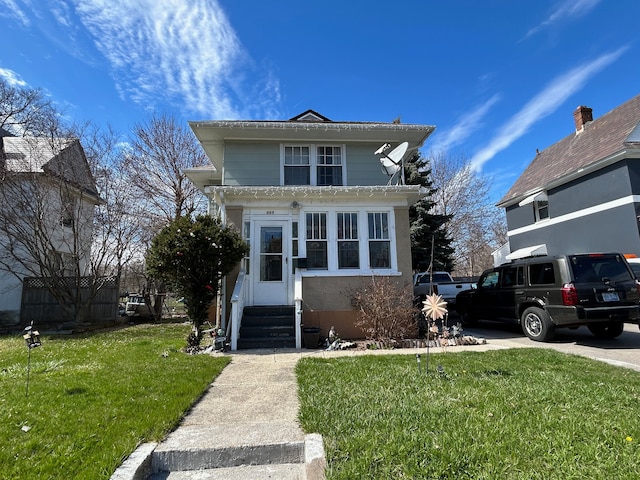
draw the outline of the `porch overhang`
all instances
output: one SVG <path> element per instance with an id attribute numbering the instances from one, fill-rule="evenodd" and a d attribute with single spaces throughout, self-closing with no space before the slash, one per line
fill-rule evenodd
<path id="1" fill-rule="evenodd" d="M 294 208 L 300 208 L 307 205 L 316 205 L 328 202 L 332 203 L 346 201 L 364 204 L 374 202 L 392 206 L 409 206 L 417 202 L 428 193 L 425 188 L 415 185 L 387 185 L 383 186 L 348 186 L 344 187 L 332 186 L 323 187 L 301 186 L 206 186 L 203 191 L 219 206 L 242 206 L 267 203 L 277 205 L 290 205 Z"/>
<path id="2" fill-rule="evenodd" d="M 225 143 L 229 141 L 305 142 L 311 143 L 326 142 L 355 143 L 373 143 L 378 144 L 408 142 L 410 151 L 419 149 L 435 129 L 434 125 L 364 122 L 334 122 L 330 121 L 314 122 L 292 121 L 239 121 L 225 120 L 223 121 L 190 121 L 189 125 L 199 141 L 212 164 L 216 168 L 219 180 L 223 169 Z M 213 184 L 221 184 L 220 180 Z"/>
<path id="3" fill-rule="evenodd" d="M 547 254 L 547 249 L 546 244 L 541 244 L 539 245 L 532 246 L 519 249 L 505 256 L 506 260 L 512 260 L 534 256 L 539 256 Z"/>

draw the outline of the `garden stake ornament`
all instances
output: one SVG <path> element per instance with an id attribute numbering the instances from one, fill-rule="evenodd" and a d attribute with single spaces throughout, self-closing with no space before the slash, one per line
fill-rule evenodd
<path id="1" fill-rule="evenodd" d="M 26 345 L 28 349 L 28 366 L 27 370 L 26 391 L 26 396 L 28 396 L 29 388 L 30 366 L 31 350 L 36 347 L 41 346 L 40 336 L 38 331 L 33 330 L 33 320 L 30 326 L 25 327 L 23 331 L 23 338 L 25 339 Z"/>
<path id="2" fill-rule="evenodd" d="M 430 340 L 431 327 L 432 323 L 435 325 L 435 321 L 444 317 L 447 313 L 447 304 L 443 297 L 439 295 L 432 293 L 422 302 L 424 306 L 422 310 L 427 320 L 427 347 L 426 366 L 425 373 L 428 373 L 429 364 Z"/>

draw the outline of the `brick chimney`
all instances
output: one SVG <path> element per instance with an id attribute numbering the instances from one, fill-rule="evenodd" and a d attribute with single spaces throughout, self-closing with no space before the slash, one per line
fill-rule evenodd
<path id="1" fill-rule="evenodd" d="M 586 123 L 593 121 L 592 109 L 585 106 L 578 106 L 576 110 L 573 113 L 576 130 L 576 134 L 583 130 Z"/>

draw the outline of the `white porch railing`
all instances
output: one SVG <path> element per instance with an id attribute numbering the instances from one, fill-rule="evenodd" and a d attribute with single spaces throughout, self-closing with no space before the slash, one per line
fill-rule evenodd
<path id="1" fill-rule="evenodd" d="M 240 327 L 245 301 L 246 289 L 243 288 L 246 271 L 243 269 L 239 272 L 231 298 L 231 312 L 230 316 L 231 330 L 231 350 L 233 351 L 237 350 L 237 346 L 239 335 Z"/>
<path id="2" fill-rule="evenodd" d="M 295 327 L 296 345 L 296 349 L 302 349 L 302 302 L 303 296 L 302 287 L 303 283 L 301 270 L 296 268 L 295 272 L 294 287 L 295 316 Z"/>

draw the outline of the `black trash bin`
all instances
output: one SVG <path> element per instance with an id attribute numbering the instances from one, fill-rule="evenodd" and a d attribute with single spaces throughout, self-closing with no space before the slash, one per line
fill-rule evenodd
<path id="1" fill-rule="evenodd" d="M 304 347 L 308 349 L 314 349 L 318 348 L 320 334 L 321 328 L 319 327 L 303 327 L 303 339 Z"/>

